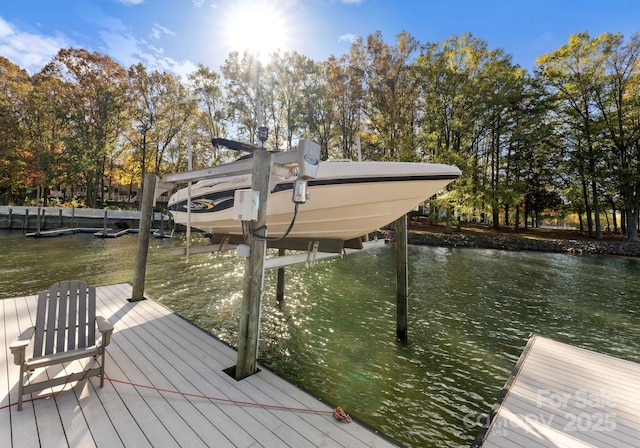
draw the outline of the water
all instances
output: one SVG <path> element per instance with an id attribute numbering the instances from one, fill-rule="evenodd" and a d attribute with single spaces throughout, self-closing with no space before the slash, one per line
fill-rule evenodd
<path id="1" fill-rule="evenodd" d="M 640 302 L 636 297 L 640 286 L 640 260 L 608 257 L 580 257 L 570 255 L 409 246 L 410 327 L 408 344 L 395 342 L 395 264 L 392 246 L 320 263 L 311 268 L 291 267 L 287 269 L 285 303 L 279 307 L 275 298 L 275 272 L 266 273 L 259 361 L 297 384 L 411 447 L 450 447 L 469 446 L 520 355 L 531 331 L 568 343 L 637 361 L 640 350 Z M 61 279 L 81 278 L 98 285 L 132 281 L 136 236 L 105 240 L 82 235 L 35 239 L 0 232 L 0 298 L 31 294 Z M 174 258 L 169 249 L 184 242 L 152 239 L 146 278 L 146 293 L 235 346 L 243 278 L 243 264 L 233 253 Z"/>

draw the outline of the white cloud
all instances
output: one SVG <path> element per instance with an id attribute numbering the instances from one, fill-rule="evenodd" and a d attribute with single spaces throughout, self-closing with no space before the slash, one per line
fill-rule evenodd
<path id="1" fill-rule="evenodd" d="M 185 79 L 189 74 L 197 69 L 197 65 L 188 60 L 178 61 L 165 55 L 162 47 L 155 46 L 143 39 L 137 39 L 131 32 L 120 20 L 106 16 L 100 25 L 108 25 L 99 34 L 104 47 L 100 52 L 108 55 L 126 68 L 140 62 L 150 71 L 170 72 L 178 75 Z M 151 33 L 152 40 L 156 40 L 163 34 L 172 36 L 176 34 L 159 25 L 155 25 Z"/>
<path id="2" fill-rule="evenodd" d="M 0 17 L 0 38 L 4 38 L 14 33 L 13 29 L 9 23 L 5 21 Z"/>
<path id="3" fill-rule="evenodd" d="M 158 24 L 155 24 L 151 32 L 151 38 L 155 40 L 161 39 L 162 35 L 176 36 L 176 33 Z"/>
<path id="4" fill-rule="evenodd" d="M 31 74 L 39 72 L 57 53 L 62 48 L 67 48 L 73 46 L 73 43 L 64 36 L 52 37 L 42 36 L 35 34 L 31 34 L 19 31 L 11 24 L 0 17 L 0 54 L 9 60 L 14 64 L 26 70 Z"/>
<path id="5" fill-rule="evenodd" d="M 355 42 L 358 37 L 356 34 L 351 33 L 347 33 L 340 36 L 339 35 L 338 41 L 341 42 L 346 42 L 351 43 Z"/>
<path id="6" fill-rule="evenodd" d="M 92 19 L 97 32 L 97 40 L 93 40 L 93 48 L 85 43 L 79 43 L 63 35 L 51 36 L 32 34 L 21 31 L 14 25 L 0 17 L 0 54 L 32 75 L 40 71 L 57 54 L 59 50 L 72 47 L 85 49 L 92 52 L 96 51 L 109 56 L 125 68 L 141 62 L 151 71 L 156 70 L 170 72 L 186 78 L 188 74 L 196 70 L 198 66 L 191 61 L 185 60 L 179 61 L 165 54 L 164 49 L 160 46 L 150 44 L 161 37 L 168 36 L 172 37 L 176 34 L 167 28 L 156 24 L 150 32 L 150 41 L 134 36 L 132 29 L 116 18 L 104 15 L 99 10 L 93 10 Z"/>
<path id="7" fill-rule="evenodd" d="M 116 0 L 120 3 L 127 5 L 136 5 L 144 3 L 144 0 Z"/>

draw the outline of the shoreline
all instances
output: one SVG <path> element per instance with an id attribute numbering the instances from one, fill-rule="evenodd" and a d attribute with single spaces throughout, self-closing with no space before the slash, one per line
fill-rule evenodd
<path id="1" fill-rule="evenodd" d="M 456 247 L 483 248 L 488 249 L 516 251 L 532 251 L 558 253 L 566 253 L 578 255 L 602 255 L 632 257 L 640 257 L 640 243 L 566 239 L 543 239 L 500 235 L 496 236 L 474 235 L 458 232 L 449 233 L 408 229 L 408 243 L 415 245 L 426 245 Z"/>

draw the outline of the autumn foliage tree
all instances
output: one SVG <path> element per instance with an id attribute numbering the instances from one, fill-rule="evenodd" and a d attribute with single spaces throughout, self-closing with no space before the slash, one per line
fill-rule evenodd
<path id="1" fill-rule="evenodd" d="M 185 79 L 138 64 L 124 69 L 107 56 L 73 48 L 60 51 L 42 71 L 31 76 L 4 58 L 0 58 L 0 191 L 3 202 L 21 202 L 37 188 L 47 199 L 49 189 L 64 189 L 85 198 L 86 206 L 100 206 L 111 185 L 138 185 L 147 171 L 158 175 L 187 168 L 187 146 L 192 148 L 194 168 L 227 162 L 238 156 L 236 152 L 211 146 L 212 137 L 225 137 L 258 146 L 257 125 L 268 126 L 270 133 L 266 146 L 273 150 L 294 150 L 299 139 L 313 139 L 321 145 L 321 159 L 336 158 L 430 162 L 456 164 L 464 174 L 431 204 L 433 208 L 455 213 L 460 218 L 479 220 L 494 225 L 539 225 L 546 216 L 560 219 L 572 212 L 598 238 L 602 236 L 602 221 L 617 223 L 630 240 L 637 240 L 640 205 L 640 37 L 606 33 L 592 38 L 585 32 L 571 36 L 566 45 L 539 57 L 532 74 L 512 62 L 511 56 L 468 33 L 453 36 L 441 42 L 421 43 L 404 31 L 389 43 L 379 31 L 353 42 L 348 53 L 318 62 L 295 52 L 277 52 L 262 60 L 249 51 L 230 53 L 219 73 L 203 65 Z"/>
<path id="2" fill-rule="evenodd" d="M 22 197 L 26 188 L 33 187 L 37 182 L 37 173 L 27 173 L 27 160 L 31 155 L 28 151 L 28 146 L 20 114 L 20 103 L 30 87 L 30 80 L 27 72 L 12 63 L 4 57 L 0 57 L 0 89 L 3 93 L 0 97 L 0 201 L 10 203 Z"/>
<path id="3" fill-rule="evenodd" d="M 120 134 L 127 122 L 127 98 L 128 84 L 125 70 L 107 56 L 97 53 L 91 53 L 85 50 L 72 48 L 59 51 L 55 58 L 40 73 L 41 78 L 49 78 L 51 83 L 57 82 L 56 93 L 65 111 L 68 129 L 62 139 L 64 160 L 70 174 L 80 176 L 69 183 L 80 182 L 86 190 L 87 205 L 94 207 L 101 206 L 108 164 L 119 142 Z"/>

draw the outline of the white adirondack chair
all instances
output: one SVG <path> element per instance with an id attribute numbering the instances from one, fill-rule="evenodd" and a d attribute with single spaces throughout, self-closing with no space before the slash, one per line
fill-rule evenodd
<path id="1" fill-rule="evenodd" d="M 22 409 L 23 395 L 65 383 L 100 375 L 100 388 L 104 383 L 105 347 L 109 344 L 113 326 L 107 319 L 96 315 L 96 288 L 81 281 L 64 281 L 52 285 L 50 289 L 39 293 L 35 326 L 28 328 L 9 346 L 14 358 L 14 363 L 20 366 L 20 374 L 18 410 Z M 66 377 L 57 377 L 33 383 L 29 381 L 30 374 L 36 369 L 90 357 L 99 358 L 99 366 L 82 371 Z M 33 355 L 27 359 L 26 350 L 33 340 Z M 96 326 L 101 336 L 101 340 L 96 340 Z"/>

